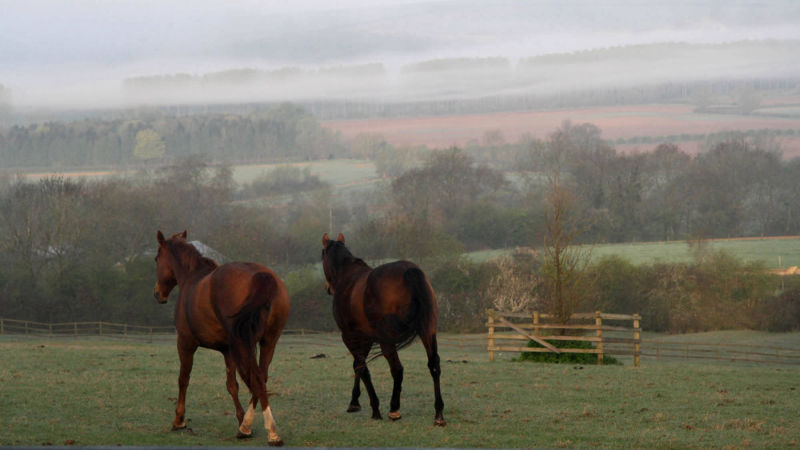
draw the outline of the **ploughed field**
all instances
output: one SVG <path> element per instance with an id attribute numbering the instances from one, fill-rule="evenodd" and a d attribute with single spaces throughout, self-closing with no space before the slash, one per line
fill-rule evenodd
<path id="1" fill-rule="evenodd" d="M 772 115 L 761 114 L 745 115 L 695 113 L 693 104 L 645 104 L 636 105 L 592 107 L 546 111 L 528 111 L 420 117 L 379 118 L 324 121 L 322 125 L 339 132 L 347 142 L 362 133 L 380 134 L 390 143 L 396 146 L 426 145 L 433 148 L 464 146 L 471 142 L 481 142 L 487 131 L 500 131 L 507 142 L 515 142 L 523 135 L 527 134 L 543 140 L 568 120 L 575 124 L 587 122 L 596 125 L 602 132 L 603 137 L 612 141 L 619 138 L 679 136 L 683 134 L 702 135 L 728 131 L 741 131 L 765 129 L 784 130 L 800 130 L 800 114 Z M 800 156 L 800 137 L 781 137 L 785 157 Z M 657 143 L 647 144 L 627 144 L 616 146 L 621 151 L 650 151 Z M 693 154 L 697 149 L 697 142 L 676 142 L 685 151 Z M 765 111 L 771 112 L 775 109 L 789 111 L 789 107 L 765 106 Z"/>

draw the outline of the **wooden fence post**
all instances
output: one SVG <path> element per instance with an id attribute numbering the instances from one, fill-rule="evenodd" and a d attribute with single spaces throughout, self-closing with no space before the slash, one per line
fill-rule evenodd
<path id="1" fill-rule="evenodd" d="M 596 330 L 596 334 L 599 339 L 597 346 L 598 353 L 597 356 L 597 361 L 598 365 L 603 365 L 603 346 L 602 323 L 602 314 L 600 311 L 596 311 L 595 320 Z"/>
<path id="2" fill-rule="evenodd" d="M 98 333 L 101 336 L 103 336 L 103 322 L 99 322 Z"/>
<path id="3" fill-rule="evenodd" d="M 534 334 L 534 336 L 540 337 L 540 330 L 538 326 L 540 321 L 539 312 L 534 310 L 533 314 Z"/>
<path id="4" fill-rule="evenodd" d="M 494 361 L 495 356 L 493 351 L 494 345 L 494 311 L 491 309 L 487 310 L 488 318 L 488 341 L 489 357 L 489 361 Z"/>
<path id="5" fill-rule="evenodd" d="M 0 318 L 0 334 L 3 334 L 4 332 L 4 323 L 2 318 Z"/>
<path id="6" fill-rule="evenodd" d="M 635 367 L 639 367 L 640 351 L 640 317 L 638 314 L 634 314 L 633 326 L 634 328 L 634 363 Z"/>

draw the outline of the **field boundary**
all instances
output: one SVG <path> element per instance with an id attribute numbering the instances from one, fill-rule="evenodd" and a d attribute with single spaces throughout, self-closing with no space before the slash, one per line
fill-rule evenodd
<path id="1" fill-rule="evenodd" d="M 69 322 L 49 323 L 33 321 L 10 319 L 0 317 L 0 335 L 23 335 L 57 337 L 87 337 L 94 336 L 132 338 L 149 338 L 175 335 L 176 331 L 174 326 L 160 326 L 138 325 L 100 321 L 88 322 Z M 302 336 L 326 333 L 307 329 L 285 329 L 282 333 Z"/>
<path id="2" fill-rule="evenodd" d="M 634 339 L 617 337 L 622 333 L 631 333 L 633 328 L 609 326 L 602 325 L 602 353 L 617 356 L 632 356 L 636 365 L 637 356 L 649 360 L 665 361 L 672 360 L 714 360 L 723 362 L 788 365 L 800 365 L 800 348 L 748 344 L 696 342 L 671 342 L 655 339 L 639 339 L 637 344 Z M 144 340 L 165 339 L 175 336 L 175 326 L 157 326 L 135 325 L 100 321 L 94 322 L 72 322 L 50 323 L 0 318 L 0 335 L 64 338 L 105 337 L 132 340 Z M 499 320 L 494 322 L 494 330 L 486 334 L 445 334 L 438 337 L 441 346 L 454 348 L 481 347 L 489 351 L 491 361 L 495 352 L 546 352 L 547 348 L 535 348 L 495 345 L 495 341 L 513 340 L 528 342 L 527 336 L 514 330 L 501 332 L 502 325 Z M 338 337 L 340 333 L 333 331 L 321 331 L 306 329 L 285 329 L 282 334 L 310 342 L 339 347 L 339 341 L 328 342 L 327 336 Z M 570 325 L 572 330 L 585 334 L 580 336 L 540 336 L 550 340 L 581 340 L 599 343 L 594 324 L 584 325 Z M 583 352 L 600 354 L 596 348 L 591 350 L 559 349 L 564 352 Z M 551 324 L 539 323 L 539 330 L 551 330 L 557 327 Z M 533 330 L 532 325 L 514 324 L 528 334 L 527 330 Z M 532 314 L 514 313 L 517 318 L 533 318 Z M 606 320 L 623 316 L 601 313 Z M 583 314 L 585 320 L 595 318 L 596 313 Z M 543 314 L 539 316 L 540 321 L 548 316 Z M 488 338 L 489 346 L 483 347 Z M 591 331 L 595 331 L 595 336 L 591 336 Z"/>
<path id="3" fill-rule="evenodd" d="M 763 346 L 747 344 L 708 343 L 696 342 L 669 342 L 657 340 L 643 340 L 645 350 L 640 355 L 649 359 L 708 360 L 715 360 L 733 362 L 742 362 L 790 365 L 800 365 L 800 348 L 793 348 L 773 346 Z"/>

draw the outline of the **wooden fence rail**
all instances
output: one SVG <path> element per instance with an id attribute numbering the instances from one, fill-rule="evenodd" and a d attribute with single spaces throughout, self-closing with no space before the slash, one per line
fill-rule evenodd
<path id="1" fill-rule="evenodd" d="M 694 359 L 717 360 L 736 362 L 769 363 L 774 364 L 800 365 L 800 349 L 794 348 L 771 346 L 761 346 L 746 344 L 708 343 L 692 342 L 667 342 L 656 340 L 645 340 L 647 351 L 642 353 L 643 357 L 658 359 Z"/>
<path id="2" fill-rule="evenodd" d="M 64 336 L 150 336 L 162 334 L 175 334 L 174 326 L 146 326 L 104 322 L 79 322 L 47 323 L 0 318 L 0 334 Z"/>
<path id="3" fill-rule="evenodd" d="M 0 318 L 0 335 L 30 335 L 60 337 L 104 336 L 129 337 L 150 337 L 160 335 L 175 335 L 175 326 L 157 326 L 135 325 L 99 321 L 95 322 L 74 322 L 50 323 Z M 324 333 L 319 331 L 302 329 L 285 329 L 282 333 L 303 336 Z"/>
<path id="4" fill-rule="evenodd" d="M 487 310 L 488 343 L 487 347 L 490 361 L 494 360 L 496 351 L 527 352 L 583 353 L 597 355 L 598 364 L 603 364 L 603 354 L 620 354 L 619 345 L 627 346 L 630 350 L 626 352 L 622 346 L 622 353 L 632 354 L 634 358 L 634 365 L 638 367 L 640 358 L 640 317 L 637 313 L 632 315 L 601 313 L 603 312 L 572 314 L 571 321 L 587 321 L 591 323 L 578 323 L 562 324 L 552 323 L 553 316 L 537 312 L 525 313 L 512 313 Z M 547 341 L 586 341 L 594 343 L 594 347 L 590 349 L 557 348 Z M 609 321 L 631 321 L 633 326 L 607 325 Z M 622 332 L 631 334 L 633 338 L 624 338 L 608 335 L 609 332 L 617 333 Z M 541 348 L 529 347 L 525 345 L 530 339 L 542 345 Z M 500 345 L 495 341 L 519 341 L 515 344 Z M 564 330 L 564 334 L 558 335 L 551 334 L 551 330 Z M 531 322 L 520 322 L 520 318 Z M 507 331 L 498 332 L 499 328 Z M 613 347 L 606 346 L 614 343 Z"/>

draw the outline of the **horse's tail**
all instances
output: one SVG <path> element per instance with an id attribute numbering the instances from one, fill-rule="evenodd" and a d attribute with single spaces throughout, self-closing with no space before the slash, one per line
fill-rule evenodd
<path id="1" fill-rule="evenodd" d="M 413 267 L 406 270 L 403 275 L 405 284 L 410 290 L 415 312 L 414 320 L 416 333 L 422 336 L 435 332 L 437 318 L 438 314 L 434 296 L 426 277 L 419 267 Z"/>
<path id="2" fill-rule="evenodd" d="M 273 275 L 265 272 L 259 272 L 252 277 L 250 293 L 238 311 L 229 317 L 233 319 L 232 333 L 238 342 L 232 346 L 232 355 L 240 374 L 248 386 L 252 391 L 251 377 L 257 376 L 258 366 L 255 348 L 256 344 L 264 333 L 266 324 L 262 320 L 262 314 L 263 310 L 269 311 L 272 300 L 276 295 L 278 290 L 278 284 Z"/>
<path id="3" fill-rule="evenodd" d="M 261 320 L 263 309 L 269 311 L 272 300 L 277 292 L 278 286 L 276 280 L 270 273 L 260 272 L 254 275 L 251 281 L 251 286 L 250 293 L 241 306 L 238 311 L 230 316 L 234 320 L 232 330 L 234 336 L 251 347 L 255 345 L 263 332 Z"/>

